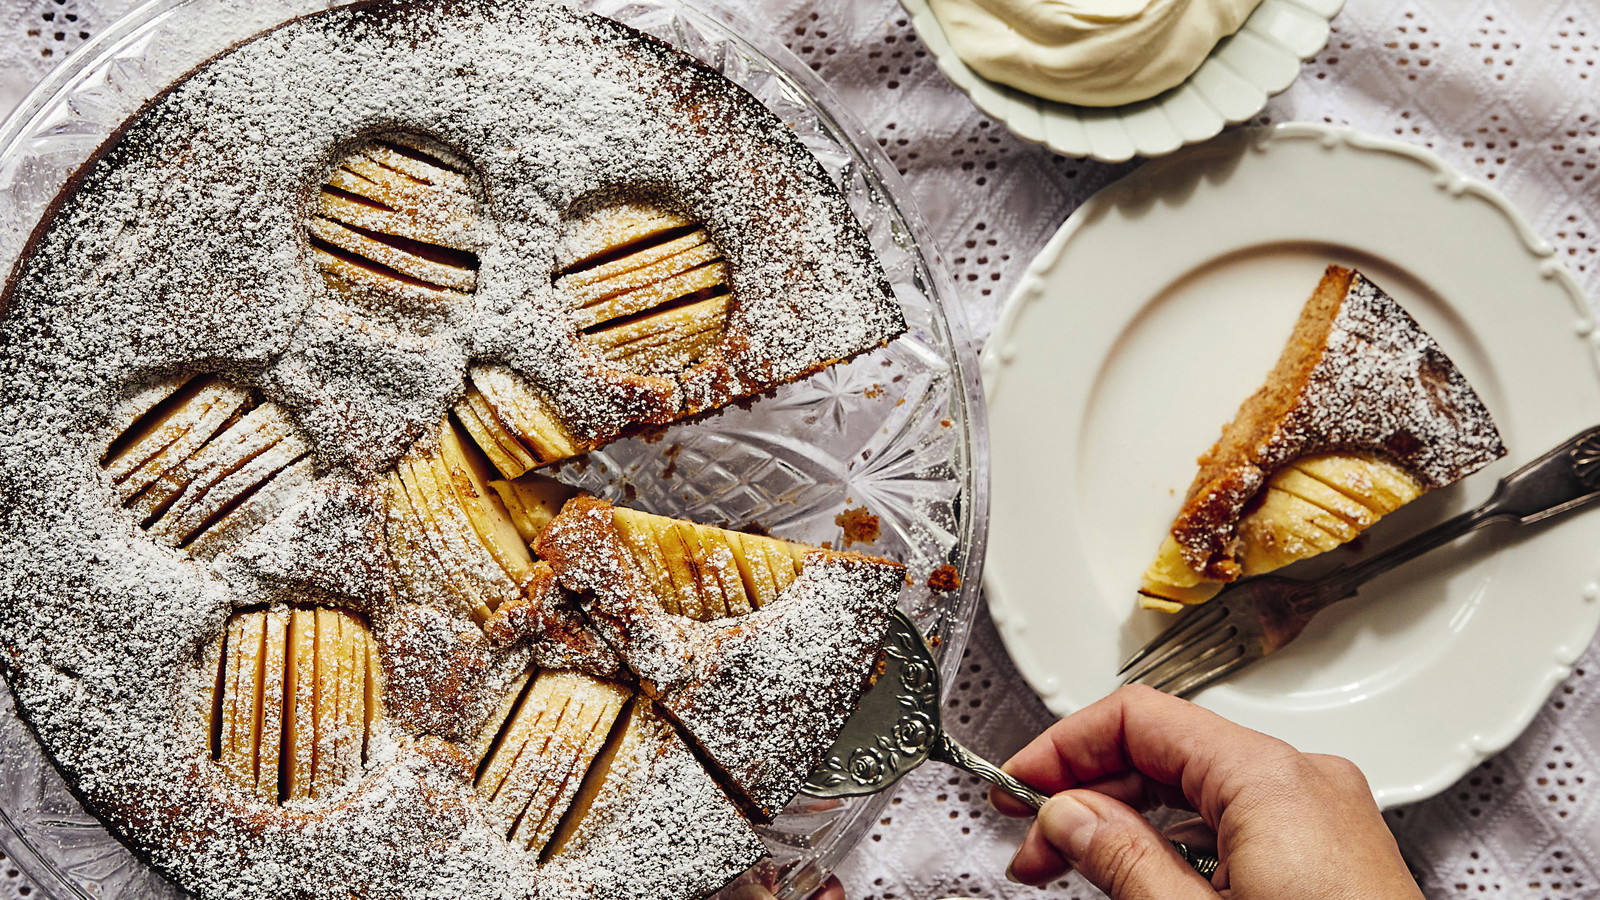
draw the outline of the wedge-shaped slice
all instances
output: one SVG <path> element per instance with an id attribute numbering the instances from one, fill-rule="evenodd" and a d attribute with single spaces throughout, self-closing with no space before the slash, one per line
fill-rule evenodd
<path id="1" fill-rule="evenodd" d="M 1205 454 L 1182 507 L 1141 585 L 1142 605 L 1167 610 L 1208 599 L 1226 582 L 1332 549 L 1411 497 L 1457 481 L 1506 452 L 1486 407 L 1437 343 L 1390 297 L 1356 271 L 1330 266 L 1303 310 L 1288 343 L 1262 388 L 1245 402 L 1215 445 Z"/>
<path id="2" fill-rule="evenodd" d="M 791 798 L 803 779 L 830 745 L 863 691 L 905 574 L 898 564 L 857 554 L 812 549 L 798 576 L 766 606 L 735 619 L 701 622 L 664 610 L 657 596 L 657 579 L 628 548 L 613 506 L 581 496 L 566 505 L 535 546 L 567 588 L 584 595 L 583 607 L 597 631 L 616 648 L 650 697 L 683 727 L 755 817 L 770 818 Z"/>
<path id="3" fill-rule="evenodd" d="M 220 696 L 214 706 L 213 755 L 231 781 L 262 802 L 275 804 L 288 800 L 312 800 L 334 797 L 364 766 L 368 732 L 378 715 L 375 648 L 365 623 L 347 611 L 325 608 L 280 608 L 240 611 L 230 619 L 219 657 Z"/>
<path id="4" fill-rule="evenodd" d="M 759 860 L 766 850 L 738 808 L 706 772 L 695 755 L 650 702 L 636 698 L 582 783 L 581 789 L 549 845 L 539 876 L 549 882 L 551 896 L 580 896 L 598 900 L 707 896 Z"/>
<path id="5" fill-rule="evenodd" d="M 599 753 L 633 690 L 574 672 L 546 671 L 536 674 L 502 726 L 489 754 L 482 762 L 476 788 L 487 804 L 489 824 L 515 844 L 537 854 L 543 851 L 576 794 L 583 777 Z"/>

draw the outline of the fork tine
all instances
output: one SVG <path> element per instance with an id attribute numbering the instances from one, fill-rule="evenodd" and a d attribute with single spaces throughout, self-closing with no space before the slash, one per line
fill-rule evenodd
<path id="1" fill-rule="evenodd" d="M 1223 622 L 1232 611 L 1222 604 L 1194 607 L 1181 615 L 1180 619 L 1138 651 L 1122 665 L 1117 674 L 1125 676 L 1124 683 L 1129 683 L 1140 679 L 1148 672 L 1183 650 L 1199 637 L 1209 632 Z"/>
<path id="2" fill-rule="evenodd" d="M 1135 681 L 1169 692 L 1172 685 L 1198 671 L 1205 671 L 1207 667 L 1235 646 L 1238 629 L 1231 624 L 1225 622 L 1209 630 L 1198 639 L 1189 643 L 1180 651 L 1171 655 L 1160 664 L 1146 669 L 1137 679 L 1128 679 L 1126 683 Z"/>
<path id="3" fill-rule="evenodd" d="M 1234 645 L 1238 655 L 1204 672 L 1192 672 L 1188 678 L 1162 689 L 1175 696 L 1186 698 L 1215 682 L 1246 666 L 1251 660 L 1244 647 L 1238 644 Z"/>

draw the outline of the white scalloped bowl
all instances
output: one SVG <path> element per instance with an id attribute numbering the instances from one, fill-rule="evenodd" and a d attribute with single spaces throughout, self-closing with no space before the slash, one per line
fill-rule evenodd
<path id="1" fill-rule="evenodd" d="M 1116 163 L 1138 156 L 1157 157 L 1217 135 L 1225 126 L 1242 122 L 1262 111 L 1270 97 L 1287 89 L 1299 75 L 1302 65 L 1326 46 L 1332 18 L 1342 9 L 1345 0 L 1262 0 L 1237 33 L 1220 41 L 1200 67 L 1182 84 L 1145 101 L 1105 108 L 1079 106 L 1043 99 L 984 78 L 965 64 L 956 53 L 926 0 L 899 0 L 911 17 L 911 24 L 947 78 L 969 95 L 976 106 L 1022 138 L 1045 146 L 1059 154 Z"/>

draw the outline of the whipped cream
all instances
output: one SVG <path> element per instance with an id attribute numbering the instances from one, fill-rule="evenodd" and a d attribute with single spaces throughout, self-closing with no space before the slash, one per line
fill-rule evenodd
<path id="1" fill-rule="evenodd" d="M 1235 32 L 1261 0 L 928 0 L 955 52 L 979 75 L 1043 98 L 1085 106 L 1114 106 L 1146 99 L 1179 84 L 1195 71 L 1221 39 Z"/>

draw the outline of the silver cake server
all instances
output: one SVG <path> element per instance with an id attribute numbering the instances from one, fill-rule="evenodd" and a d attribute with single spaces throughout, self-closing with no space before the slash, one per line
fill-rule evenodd
<path id="1" fill-rule="evenodd" d="M 929 758 L 955 766 L 994 784 L 1037 811 L 1049 798 L 958 743 L 941 725 L 940 676 L 929 645 L 915 624 L 898 609 L 891 617 L 881 657 L 880 673 L 844 726 L 835 743 L 801 786 L 801 792 L 816 798 L 834 798 L 874 793 L 885 790 Z M 1219 864 L 1217 858 L 1174 841 L 1174 848 L 1202 875 L 1209 878 Z"/>

